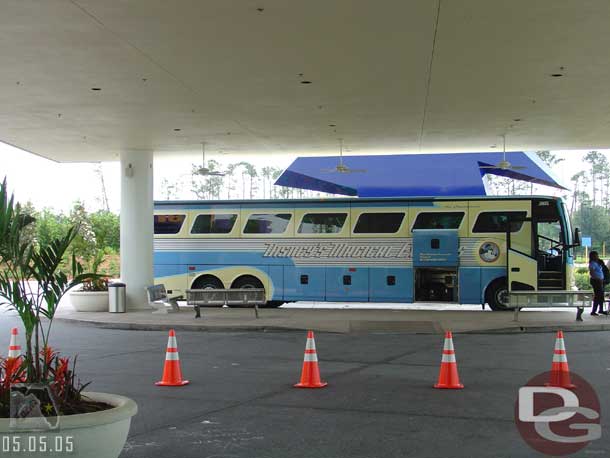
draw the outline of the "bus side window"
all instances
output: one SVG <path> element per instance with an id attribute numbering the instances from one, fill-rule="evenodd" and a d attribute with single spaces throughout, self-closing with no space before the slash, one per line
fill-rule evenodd
<path id="1" fill-rule="evenodd" d="M 251 214 L 244 228 L 244 234 L 281 234 L 285 232 L 292 217 L 288 212 L 284 214 Z"/>
<path id="2" fill-rule="evenodd" d="M 309 283 L 309 279 L 308 275 L 301 275 L 300 278 L 300 283 L 304 285 L 307 285 Z"/>
<path id="3" fill-rule="evenodd" d="M 235 223 L 237 218 L 237 214 L 199 214 L 196 218 L 191 229 L 191 234 L 227 234 L 231 232 Z"/>
<path id="4" fill-rule="evenodd" d="M 154 215 L 154 234 L 161 234 L 165 235 L 174 234 L 178 234 L 182 227 L 184 221 L 187 215 Z"/>
<path id="5" fill-rule="evenodd" d="M 418 214 L 414 223 L 413 229 L 459 229 L 459 228 L 464 217 L 464 212 L 423 212 Z"/>
<path id="6" fill-rule="evenodd" d="M 329 234 L 341 232 L 347 217 L 347 213 L 309 213 L 304 215 L 297 233 L 314 234 Z"/>
<path id="7" fill-rule="evenodd" d="M 528 213 L 524 211 L 506 211 L 504 212 L 483 212 L 479 214 L 472 230 L 473 233 L 505 233 L 509 226 L 508 222 L 510 217 L 510 232 L 518 232 L 521 228 Z"/>
<path id="8" fill-rule="evenodd" d="M 387 285 L 390 286 L 395 286 L 396 284 L 396 278 L 394 275 L 391 275 L 387 276 Z"/>

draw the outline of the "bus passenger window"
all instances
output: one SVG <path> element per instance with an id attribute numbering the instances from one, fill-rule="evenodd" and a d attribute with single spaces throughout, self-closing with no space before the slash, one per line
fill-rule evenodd
<path id="1" fill-rule="evenodd" d="M 191 234 L 227 234 L 231 232 L 237 218 L 237 214 L 201 214 L 196 217 L 191 230 Z"/>
<path id="2" fill-rule="evenodd" d="M 474 225 L 472 232 L 477 233 L 506 233 L 508 229 L 508 223 L 510 218 L 510 232 L 517 232 L 520 230 L 527 215 L 527 212 L 523 211 L 508 211 L 504 212 L 486 212 L 480 213 Z"/>
<path id="3" fill-rule="evenodd" d="M 308 275 L 301 275 L 300 278 L 300 283 L 304 285 L 310 284 L 309 283 L 309 279 Z"/>
<path id="4" fill-rule="evenodd" d="M 392 213 L 364 213 L 360 215 L 354 229 L 354 233 L 396 233 L 399 229 L 406 214 L 399 212 L 394 212 Z"/>
<path id="5" fill-rule="evenodd" d="M 179 233 L 185 219 L 185 215 L 154 215 L 154 234 L 175 234 Z"/>
<path id="6" fill-rule="evenodd" d="M 291 214 L 287 213 L 285 214 L 254 214 L 250 215 L 244 229 L 244 234 L 281 234 L 285 232 L 292 216 Z"/>
<path id="7" fill-rule="evenodd" d="M 343 285 L 347 285 L 348 286 L 352 284 L 352 279 L 351 275 L 344 275 L 343 278 Z"/>
<path id="8" fill-rule="evenodd" d="M 304 215 L 298 230 L 298 233 L 309 234 L 329 234 L 342 232 L 341 231 L 347 217 L 347 213 L 309 213 Z"/>
<path id="9" fill-rule="evenodd" d="M 464 216 L 464 212 L 423 212 L 418 214 L 414 224 L 413 229 L 458 229 L 460 226 Z"/>
<path id="10" fill-rule="evenodd" d="M 389 275 L 391 276 L 387 276 L 387 285 L 390 286 L 395 286 L 396 282 L 396 277 L 393 275 Z"/>

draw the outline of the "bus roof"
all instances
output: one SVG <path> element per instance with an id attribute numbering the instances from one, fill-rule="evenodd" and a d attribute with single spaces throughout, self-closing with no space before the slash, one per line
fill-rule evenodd
<path id="1" fill-rule="evenodd" d="M 538 195 L 517 195 L 513 196 L 469 196 L 409 197 L 354 198 L 323 198 L 301 199 L 246 199 L 224 200 L 187 200 L 155 201 L 154 206 L 173 206 L 220 205 L 236 205 L 247 204 L 252 205 L 263 204 L 267 205 L 272 204 L 313 204 L 328 203 L 339 204 L 343 203 L 347 204 L 352 203 L 381 203 L 404 202 L 454 201 L 500 200 L 561 200 L 561 197 Z"/>

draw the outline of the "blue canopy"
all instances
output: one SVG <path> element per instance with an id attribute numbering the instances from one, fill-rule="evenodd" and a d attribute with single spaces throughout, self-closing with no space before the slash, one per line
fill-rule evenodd
<path id="1" fill-rule="evenodd" d="M 278 185 L 344 195 L 364 197 L 433 196 L 477 196 L 486 195 L 483 179 L 484 174 L 493 174 L 563 189 L 568 189 L 560 183 L 548 167 L 534 153 L 516 152 L 506 152 L 506 159 L 514 166 L 525 167 L 519 170 L 487 169 L 480 166 L 494 166 L 503 160 L 503 153 L 489 153 L 425 154 L 359 156 L 343 156 L 343 164 L 351 169 L 365 169 L 362 173 L 340 173 L 328 170 L 335 168 L 340 160 L 337 156 L 325 157 L 298 157 L 274 183 Z"/>

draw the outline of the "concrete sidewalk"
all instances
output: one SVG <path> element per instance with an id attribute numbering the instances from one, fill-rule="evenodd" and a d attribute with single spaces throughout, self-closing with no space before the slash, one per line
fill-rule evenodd
<path id="1" fill-rule="evenodd" d="M 595 331 L 610 330 L 610 318 L 604 316 L 592 317 L 585 311 L 584 322 L 575 322 L 575 311 L 570 309 L 548 310 L 527 310 L 519 313 L 519 320 L 515 322 L 513 312 L 495 312 L 479 310 L 432 310 L 412 309 L 361 309 L 295 308 L 259 309 L 257 318 L 253 309 L 222 308 L 202 308 L 202 318 L 195 320 L 193 309 L 182 307 L 180 312 L 165 315 L 153 314 L 149 311 L 141 311 L 118 314 L 77 312 L 68 307 L 60 307 L 56 318 L 62 321 L 115 329 L 160 330 L 174 329 L 198 331 L 281 330 L 311 330 L 344 333 L 373 332 L 398 332 L 431 334 L 451 330 L 455 332 L 537 332 L 555 330 L 560 328 L 566 331 Z"/>

